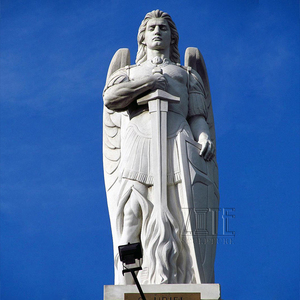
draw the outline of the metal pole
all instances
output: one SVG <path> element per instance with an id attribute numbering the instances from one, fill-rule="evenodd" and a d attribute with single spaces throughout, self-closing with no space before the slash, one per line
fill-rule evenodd
<path id="1" fill-rule="evenodd" d="M 142 300 L 146 300 L 146 299 L 141 287 L 137 278 L 134 271 L 132 270 L 131 269 L 131 273 L 135 282 L 136 285 L 142 298 Z"/>

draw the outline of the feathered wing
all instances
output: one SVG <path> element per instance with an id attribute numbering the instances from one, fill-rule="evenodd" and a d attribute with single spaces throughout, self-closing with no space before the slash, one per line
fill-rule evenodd
<path id="1" fill-rule="evenodd" d="M 186 49 L 185 56 L 185 66 L 194 69 L 200 76 L 203 82 L 205 90 L 205 99 L 208 112 L 207 121 L 210 131 L 210 137 L 215 146 L 216 144 L 216 140 L 214 119 L 212 105 L 208 76 L 204 60 L 200 52 L 197 48 L 190 47 Z M 209 180 L 212 184 L 208 185 L 207 196 L 205 196 L 205 192 L 200 198 L 194 200 L 195 205 L 204 208 L 208 212 L 212 210 L 216 212 L 219 206 L 219 193 L 218 170 L 218 166 L 216 160 L 216 156 L 210 161 L 205 162 L 207 173 Z M 202 283 L 207 283 L 214 282 L 214 264 L 216 249 L 216 243 L 197 246 L 195 248 L 199 268 L 201 280 Z M 208 214 L 206 226 L 209 236 L 216 238 L 216 227 L 217 218 L 213 218 L 211 214 Z M 197 184 L 195 181 L 192 185 L 192 189 L 197 190 Z M 200 196 L 200 193 L 193 193 Z M 200 179 L 200 184 L 204 181 Z M 207 197 L 207 199 L 203 198 Z"/>
<path id="2" fill-rule="evenodd" d="M 118 169 L 120 165 L 121 149 L 121 126 L 122 114 L 111 110 L 104 106 L 103 109 L 103 154 L 104 174 L 106 189 L 107 193 L 116 182 L 118 177 Z M 119 69 L 124 67 L 130 64 L 130 54 L 129 49 L 125 48 L 121 48 L 116 52 L 111 61 L 108 71 L 106 81 L 106 87 L 112 74 Z"/>
<path id="3" fill-rule="evenodd" d="M 121 141 L 122 143 L 121 135 L 122 119 L 126 118 L 126 112 L 119 113 L 111 110 L 104 106 L 103 109 L 103 159 L 104 175 L 107 199 L 113 238 L 114 257 L 116 257 L 117 252 L 116 237 L 116 215 L 118 200 L 118 194 L 120 189 L 120 185 L 121 177 L 120 179 L 121 147 Z M 130 65 L 130 53 L 128 48 L 122 48 L 116 52 L 111 61 L 108 71 L 106 81 L 106 86 L 107 86 L 110 78 L 113 73 L 119 69 L 125 67 L 126 65 Z"/>

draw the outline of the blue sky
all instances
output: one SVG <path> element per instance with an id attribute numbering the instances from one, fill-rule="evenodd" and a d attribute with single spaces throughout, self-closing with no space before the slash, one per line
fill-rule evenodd
<path id="1" fill-rule="evenodd" d="M 224 300 L 277 299 L 297 299 L 299 295 L 299 123 L 299 1 L 244 0 L 210 1 L 151 1 L 151 5 L 140 1 L 58 1 L 2 0 L 1 5 L 1 243 L 1 300 L 61 300 L 102 299 L 104 284 L 113 284 L 112 242 L 102 174 L 102 92 L 110 59 L 118 48 L 125 47 L 130 48 L 133 64 L 137 48 L 136 37 L 139 24 L 147 12 L 158 8 L 170 13 L 177 26 L 180 36 L 179 46 L 182 60 L 186 46 L 199 47 L 205 59 L 209 75 L 215 116 L 220 183 L 221 207 L 234 208 L 235 219 L 230 220 L 230 228 L 236 232 L 233 245 L 218 245 L 216 263 L 216 282 L 220 283 Z"/>

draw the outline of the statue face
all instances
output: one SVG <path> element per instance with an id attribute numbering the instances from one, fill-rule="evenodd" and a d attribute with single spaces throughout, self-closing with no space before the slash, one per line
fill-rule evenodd
<path id="1" fill-rule="evenodd" d="M 171 41 L 171 31 L 169 27 L 168 23 L 165 19 L 161 18 L 153 18 L 148 21 L 145 32 L 145 38 L 144 43 L 146 44 L 147 48 L 154 50 L 164 50 L 170 47 Z"/>

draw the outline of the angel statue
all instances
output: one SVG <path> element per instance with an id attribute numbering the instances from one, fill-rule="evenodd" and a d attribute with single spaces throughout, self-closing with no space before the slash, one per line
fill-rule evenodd
<path id="1" fill-rule="evenodd" d="M 159 10 L 155 10 L 146 14 L 139 28 L 137 39 L 138 49 L 135 65 L 130 65 L 130 54 L 128 49 L 119 49 L 115 54 L 110 64 L 103 94 L 104 103 L 103 122 L 103 154 L 106 192 L 113 236 L 115 271 L 115 284 L 133 284 L 131 277 L 122 276 L 122 267 L 117 250 L 119 245 L 140 242 L 143 250 L 142 270 L 138 272 L 137 276 L 141 284 L 214 283 L 214 264 L 216 249 L 215 237 L 217 233 L 217 214 L 219 203 L 218 180 L 218 167 L 216 161 L 214 122 L 208 78 L 204 61 L 201 54 L 197 48 L 186 48 L 184 67 L 180 63 L 180 56 L 178 48 L 179 36 L 175 25 L 169 14 Z"/>

